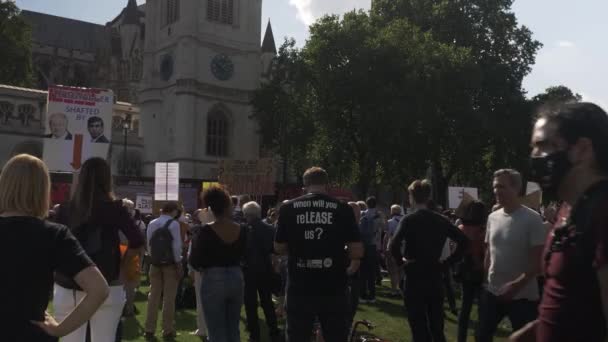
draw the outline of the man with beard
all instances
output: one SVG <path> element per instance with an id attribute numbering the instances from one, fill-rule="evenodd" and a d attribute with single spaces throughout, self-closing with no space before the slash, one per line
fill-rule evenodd
<path id="1" fill-rule="evenodd" d="M 543 110 L 535 124 L 532 136 L 532 178 L 542 186 L 545 196 L 556 197 L 564 202 L 546 245 L 543 263 L 546 279 L 539 311 L 539 318 L 512 336 L 511 341 L 566 342 L 578 341 L 593 342 L 607 341 L 608 298 L 608 115 L 599 107 L 590 103 L 576 103 Z"/>

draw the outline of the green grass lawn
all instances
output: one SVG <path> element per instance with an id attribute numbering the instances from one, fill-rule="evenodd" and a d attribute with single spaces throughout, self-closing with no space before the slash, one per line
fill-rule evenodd
<path id="1" fill-rule="evenodd" d="M 392 342 L 411 342 L 411 335 L 401 299 L 395 299 L 387 297 L 388 289 L 385 282 L 382 287 L 378 287 L 377 303 L 360 305 L 356 319 L 365 319 L 373 322 L 377 327 L 371 332 Z M 148 290 L 148 286 L 142 286 L 139 290 L 136 303 L 139 313 L 136 317 L 126 318 L 123 335 L 123 341 L 131 341 L 144 342 L 143 335 L 143 325 L 145 320 L 146 302 Z M 176 340 L 187 342 L 197 342 L 201 339 L 189 334 L 196 329 L 196 310 L 181 310 L 176 313 L 176 325 L 179 335 Z M 446 336 L 448 341 L 456 341 L 457 317 L 451 314 L 448 309 L 446 313 Z M 469 333 L 469 341 L 473 341 L 473 330 L 476 326 L 477 320 L 476 306 L 473 308 Z M 245 330 L 245 316 L 243 311 L 241 318 L 241 341 L 247 341 L 248 336 Z M 508 326 L 502 326 L 495 341 L 506 341 Z M 267 334 L 263 314 L 260 309 L 260 321 L 263 341 L 267 341 Z M 157 336 L 162 336 L 160 331 L 161 317 L 159 312 Z"/>

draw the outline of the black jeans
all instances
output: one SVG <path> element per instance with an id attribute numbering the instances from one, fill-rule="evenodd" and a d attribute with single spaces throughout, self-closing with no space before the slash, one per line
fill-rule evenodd
<path id="1" fill-rule="evenodd" d="M 365 245 L 365 251 L 364 256 L 362 260 L 361 267 L 361 298 L 364 300 L 368 300 L 375 299 L 376 295 L 376 279 L 378 264 L 378 260 L 377 253 L 375 245 Z"/>
<path id="2" fill-rule="evenodd" d="M 445 290 L 446 298 L 448 302 L 449 307 L 451 311 L 456 311 L 456 303 L 454 291 L 452 284 L 451 268 L 446 268 L 443 272 L 443 282 Z"/>
<path id="3" fill-rule="evenodd" d="M 466 342 L 467 338 L 471 310 L 475 299 L 479 299 L 482 283 L 478 282 L 463 281 L 462 286 L 462 304 L 460 312 L 458 318 L 458 342 Z M 479 306 L 478 308 L 478 314 L 479 312 Z"/>
<path id="4" fill-rule="evenodd" d="M 293 295 L 288 292 L 286 301 L 287 317 L 287 342 L 310 342 L 313 331 L 313 323 L 318 317 L 325 342 L 346 342 L 348 338 L 348 329 L 347 322 L 350 316 L 349 302 L 347 291 L 345 288 L 342 294 L 327 296 L 303 296 Z"/>
<path id="5" fill-rule="evenodd" d="M 412 333 L 413 342 L 445 342 L 444 327 L 444 319 L 443 302 L 444 300 L 442 276 L 440 271 L 432 271 L 437 274 L 429 275 L 430 272 L 425 274 L 424 271 L 410 272 L 406 271 L 404 299 L 409 323 Z"/>
<path id="6" fill-rule="evenodd" d="M 275 338 L 279 333 L 277 319 L 272 300 L 271 283 L 272 279 L 268 275 L 267 277 L 245 273 L 244 278 L 245 282 L 244 287 L 244 301 L 247 323 L 247 327 L 251 339 L 255 341 L 260 341 L 260 330 L 258 312 L 258 296 L 259 294 L 260 304 L 263 310 L 267 325 L 268 325 L 270 336 Z"/>
<path id="7" fill-rule="evenodd" d="M 526 299 L 520 299 L 506 302 L 499 300 L 498 297 L 486 290 L 483 290 L 481 296 L 479 329 L 477 342 L 491 342 L 499 324 L 506 315 L 509 319 L 514 332 L 522 328 L 528 323 L 536 319 L 538 314 L 537 303 Z"/>

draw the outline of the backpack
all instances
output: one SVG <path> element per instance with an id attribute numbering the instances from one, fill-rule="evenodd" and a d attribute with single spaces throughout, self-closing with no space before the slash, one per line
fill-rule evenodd
<path id="1" fill-rule="evenodd" d="M 366 215 L 361 218 L 360 225 L 360 230 L 361 240 L 364 245 L 376 245 L 376 240 L 378 229 L 378 224 L 377 222 L 379 218 L 380 220 L 380 216 L 377 212 L 371 219 Z"/>
<path id="2" fill-rule="evenodd" d="M 175 264 L 175 259 L 173 251 L 173 237 L 169 228 L 170 224 L 175 221 L 172 218 L 165 223 L 163 227 L 153 232 L 149 244 L 150 263 L 155 266 L 163 266 Z"/>

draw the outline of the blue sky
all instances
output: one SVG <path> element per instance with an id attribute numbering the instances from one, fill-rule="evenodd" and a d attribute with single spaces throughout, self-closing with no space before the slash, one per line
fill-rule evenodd
<path id="1" fill-rule="evenodd" d="M 608 80 L 608 47 L 604 36 L 608 31 L 608 21 L 604 17 L 608 10 L 608 0 L 515 0 L 513 8 L 520 22 L 533 30 L 536 39 L 545 45 L 538 55 L 532 74 L 526 78 L 524 85 L 531 97 L 549 86 L 563 84 L 583 95 L 585 100 L 596 102 L 608 110 L 608 95 L 605 91 L 604 83 Z M 326 13 L 341 13 L 357 8 L 369 8 L 371 0 L 264 0 L 263 25 L 271 18 L 278 46 L 285 37 L 294 37 L 301 46 L 307 37 L 307 25 Z M 126 4 L 128 0 L 16 0 L 17 4 L 20 8 L 103 24 L 115 17 Z M 138 0 L 140 4 L 146 1 Z"/>

